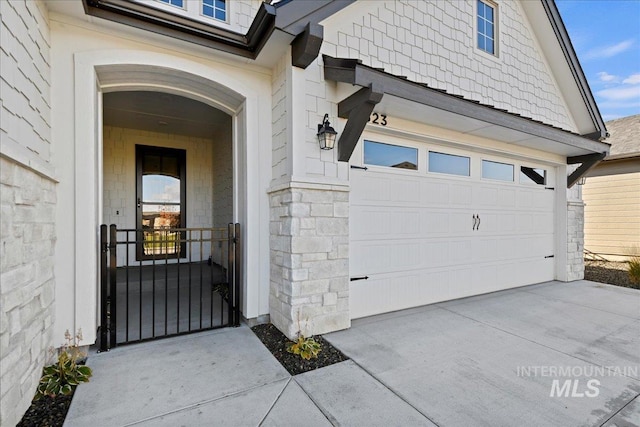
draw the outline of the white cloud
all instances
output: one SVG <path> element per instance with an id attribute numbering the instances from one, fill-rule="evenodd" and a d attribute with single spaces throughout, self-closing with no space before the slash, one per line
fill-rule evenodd
<path id="1" fill-rule="evenodd" d="M 616 82 L 619 80 L 618 76 L 613 75 L 609 74 L 606 72 L 600 72 L 596 74 L 599 77 L 600 81 L 609 83 L 610 82 Z"/>
<path id="2" fill-rule="evenodd" d="M 640 73 L 636 73 L 638 74 L 633 74 L 631 75 L 627 78 L 623 80 L 624 85 L 625 84 L 629 84 L 633 85 L 640 84 Z"/>
<path id="3" fill-rule="evenodd" d="M 613 45 L 598 47 L 588 51 L 584 56 L 584 59 L 588 60 L 591 59 L 601 59 L 610 58 L 624 52 L 632 47 L 634 43 L 634 39 L 629 39 Z"/>
<path id="4" fill-rule="evenodd" d="M 597 95 L 609 101 L 620 101 L 629 100 L 640 99 L 640 85 L 636 85 L 632 86 L 624 87 L 619 87 L 607 89 L 602 90 L 597 92 Z"/>

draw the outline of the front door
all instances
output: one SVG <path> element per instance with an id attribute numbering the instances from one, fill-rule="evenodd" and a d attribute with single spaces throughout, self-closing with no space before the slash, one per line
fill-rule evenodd
<path id="1" fill-rule="evenodd" d="M 181 233 L 178 229 L 186 227 L 186 150 L 136 145 L 137 183 L 136 187 L 137 219 L 137 228 L 140 232 L 136 251 L 137 259 L 141 260 L 159 258 L 176 258 L 185 256 L 185 246 L 182 242 Z"/>

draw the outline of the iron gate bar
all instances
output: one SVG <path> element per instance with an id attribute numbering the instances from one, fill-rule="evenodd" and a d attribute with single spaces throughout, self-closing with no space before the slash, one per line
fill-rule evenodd
<path id="1" fill-rule="evenodd" d="M 116 319 L 117 315 L 116 292 L 117 292 L 116 285 L 116 272 L 117 260 L 116 256 L 117 252 L 117 232 L 116 225 L 112 224 L 110 227 L 110 241 L 109 245 L 110 265 L 110 283 L 109 314 L 110 342 L 112 347 L 116 340 Z"/>
<path id="2" fill-rule="evenodd" d="M 233 237 L 235 253 L 234 259 L 235 267 L 235 275 L 234 280 L 233 293 L 235 294 L 235 298 L 233 306 L 233 310 L 235 315 L 235 321 L 231 324 L 234 326 L 240 326 L 240 308 L 241 294 L 240 296 L 241 288 L 241 250 L 241 234 L 240 225 L 236 223 L 234 227 L 235 228 Z"/>
<path id="3" fill-rule="evenodd" d="M 107 284 L 109 271 L 108 273 L 108 244 L 107 225 L 100 225 L 100 294 L 101 302 L 100 306 L 101 314 L 101 325 L 99 329 L 100 335 L 99 352 L 108 351 L 108 291 Z"/>

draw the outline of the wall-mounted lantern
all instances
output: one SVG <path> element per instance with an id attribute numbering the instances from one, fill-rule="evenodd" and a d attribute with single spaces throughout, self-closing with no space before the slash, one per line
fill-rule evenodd
<path id="1" fill-rule="evenodd" d="M 324 114 L 323 123 L 318 125 L 318 131 L 317 135 L 320 149 L 325 150 L 330 150 L 334 148 L 336 139 L 337 132 L 331 127 L 328 118 L 328 114 Z"/>

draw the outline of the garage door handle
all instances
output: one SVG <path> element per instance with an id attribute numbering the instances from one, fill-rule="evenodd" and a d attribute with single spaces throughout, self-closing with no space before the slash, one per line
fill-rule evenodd
<path id="1" fill-rule="evenodd" d="M 350 278 L 350 281 L 367 280 L 370 277 L 366 276 L 362 276 L 364 277 L 356 277 Z"/>
<path id="2" fill-rule="evenodd" d="M 479 230 L 480 224 L 481 224 L 481 220 L 479 215 L 477 215 L 477 225 L 476 230 Z"/>
<path id="3" fill-rule="evenodd" d="M 476 230 L 477 220 L 477 218 L 475 214 L 473 214 L 473 223 L 472 230 Z"/>

